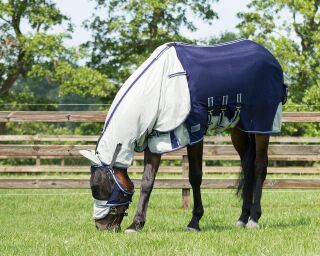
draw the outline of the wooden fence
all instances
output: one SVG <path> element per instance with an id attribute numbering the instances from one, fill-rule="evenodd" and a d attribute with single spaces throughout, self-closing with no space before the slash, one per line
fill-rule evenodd
<path id="1" fill-rule="evenodd" d="M 75 166 L 65 165 L 65 159 L 81 157 L 78 151 L 83 149 L 93 148 L 98 136 L 70 136 L 62 135 L 58 136 L 40 135 L 0 135 L 0 159 L 15 158 L 34 158 L 36 165 L 18 165 L 12 166 L 6 165 L 0 166 L 0 173 L 13 173 L 17 174 L 27 173 L 31 174 L 40 173 L 88 173 L 88 166 Z M 290 178 L 267 179 L 264 187 L 271 188 L 320 188 L 320 178 L 304 179 L 303 174 L 314 175 L 320 174 L 320 166 L 312 163 L 320 162 L 320 138 L 298 137 L 280 137 L 276 136 L 271 138 L 271 144 L 269 148 L 269 160 L 274 161 L 290 161 L 307 163 L 306 165 L 282 166 L 269 166 L 268 173 L 274 174 L 289 174 Z M 239 157 L 231 144 L 229 136 L 214 136 L 205 138 L 204 151 L 204 165 L 203 169 L 205 174 L 202 185 L 203 188 L 234 188 L 237 179 L 206 178 L 206 174 L 239 173 L 239 166 L 207 166 L 208 161 L 223 160 L 239 160 Z M 104 122 L 106 113 L 98 111 L 78 112 L 29 112 L 20 111 L 16 112 L 0 112 L 0 122 Z M 186 148 L 163 155 L 162 160 L 181 160 L 181 166 L 161 166 L 159 172 L 180 174 L 182 178 L 158 178 L 155 183 L 155 188 L 182 188 L 183 199 L 183 206 L 188 207 L 189 202 L 190 186 L 188 180 L 188 162 Z M 89 188 L 88 179 L 68 179 L 64 178 L 54 179 L 44 179 L 36 176 L 29 178 L 0 178 L 0 188 Z M 320 122 L 320 112 L 309 112 L 297 113 L 285 112 L 282 120 L 287 123 L 302 122 Z M 129 168 L 130 173 L 140 173 L 144 170 L 142 164 L 143 154 L 136 154 L 135 159 L 136 164 Z M 61 163 L 57 165 L 41 165 L 42 159 L 61 159 Z M 138 188 L 141 181 L 135 178 L 134 183 Z M 81 142 L 87 145 L 77 145 Z M 49 145 L 48 142 L 55 142 Z"/>
<path id="2" fill-rule="evenodd" d="M 102 111 L 0 111 L 0 122 L 22 122 L 26 121 L 28 122 L 32 121 L 51 122 L 104 122 L 106 116 L 106 112 Z M 320 112 L 283 112 L 283 122 L 289 123 L 306 122 L 320 122 Z"/>

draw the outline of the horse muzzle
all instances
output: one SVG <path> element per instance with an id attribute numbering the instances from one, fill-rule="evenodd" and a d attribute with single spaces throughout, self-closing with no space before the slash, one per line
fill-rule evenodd
<path id="1" fill-rule="evenodd" d="M 111 207 L 108 214 L 103 218 L 101 219 L 96 219 L 95 221 L 95 225 L 98 230 L 104 231 L 117 232 L 121 231 L 121 223 L 123 219 L 124 216 L 128 216 L 126 210 L 128 209 L 128 205 L 120 205 L 122 206 Z"/>

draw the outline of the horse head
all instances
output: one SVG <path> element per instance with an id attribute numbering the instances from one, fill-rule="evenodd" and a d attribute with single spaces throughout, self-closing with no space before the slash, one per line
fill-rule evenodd
<path id="1" fill-rule="evenodd" d="M 104 230 L 118 232 L 121 228 L 121 223 L 124 216 L 128 216 L 126 211 L 129 207 L 130 202 L 131 204 L 131 199 L 134 192 L 130 192 L 126 189 L 123 186 L 119 181 L 115 172 L 111 166 L 92 165 L 91 168 L 90 186 L 94 200 L 94 207 L 95 225 L 98 230 Z"/>

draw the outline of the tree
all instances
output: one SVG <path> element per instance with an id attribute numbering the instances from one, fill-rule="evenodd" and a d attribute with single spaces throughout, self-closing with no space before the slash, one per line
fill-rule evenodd
<path id="1" fill-rule="evenodd" d="M 163 1 L 153 0 L 96 0 L 97 5 L 97 9 L 107 14 L 106 18 L 101 17 L 101 15 L 95 15 L 91 21 L 87 21 L 86 27 L 93 32 L 93 41 L 88 42 L 86 46 L 92 53 L 90 64 L 91 67 L 95 67 L 104 72 L 107 72 L 108 76 L 120 84 L 130 75 L 137 66 L 147 58 L 156 47 L 166 42 L 173 41 L 179 41 L 192 42 L 180 34 L 180 29 L 183 25 L 191 31 L 197 30 L 194 24 L 188 19 L 188 15 L 193 14 L 210 23 L 218 15 L 212 10 L 211 3 L 218 1 L 216 0 L 207 1 L 203 0 L 176 0 L 172 1 L 164 0 Z"/>
<path id="2" fill-rule="evenodd" d="M 68 20 L 66 16 L 62 15 L 50 1 L 20 1 L 10 0 L 6 3 L 0 2 L 0 15 L 1 21 L 0 25 L 1 57 L 2 57 L 0 79 L 0 93 L 3 94 L 9 91 L 20 75 L 25 76 L 30 71 L 36 60 L 40 61 L 46 59 L 45 57 L 49 57 L 61 51 L 61 42 L 63 35 L 51 36 L 45 34 L 46 31 L 53 26 Z M 35 35 L 22 33 L 21 24 L 25 18 L 29 24 L 32 31 L 36 31 Z"/>
<path id="3" fill-rule="evenodd" d="M 309 98 L 310 96 L 319 91 L 320 81 L 320 24 L 319 20 L 320 16 L 319 10 L 320 0 L 269 0 L 265 1 L 253 0 L 248 6 L 252 11 L 238 14 L 242 21 L 238 26 L 241 32 L 244 37 L 251 38 L 265 45 L 272 50 L 272 51 L 280 61 L 287 76 L 290 88 L 290 98 L 292 103 L 311 103 L 309 100 L 311 99 L 313 104 L 319 104 L 319 98 Z"/>
<path id="4" fill-rule="evenodd" d="M 75 49 L 65 47 L 63 43 L 64 39 L 70 37 L 70 33 L 72 29 L 69 18 L 61 13 L 60 11 L 51 0 L 10 0 L 0 2 L 0 53 L 1 57 L 0 64 L 0 96 L 8 98 L 8 93 L 18 79 L 22 77 L 26 78 L 45 79 L 52 83 L 56 83 L 60 84 L 62 94 L 73 92 L 85 95 L 92 95 L 104 97 L 108 96 L 110 90 L 113 91 L 113 86 L 107 80 L 106 76 L 101 74 L 97 71 L 86 67 L 81 67 L 77 64 L 78 60 L 84 57 L 84 53 Z M 53 34 L 49 32 L 57 25 L 61 26 L 65 28 L 65 32 Z M 22 30 L 27 27 L 26 31 Z"/>
<path id="5" fill-rule="evenodd" d="M 213 45 L 228 42 L 233 41 L 239 39 L 240 39 L 240 35 L 233 32 L 225 31 L 226 32 L 222 32 L 219 36 L 214 36 L 210 37 L 208 41 L 207 42 L 208 45 Z"/>
<path id="6" fill-rule="evenodd" d="M 63 40 L 70 37 L 72 29 L 70 19 L 61 12 L 51 0 L 9 0 L 0 2 L 0 104 L 2 110 L 22 110 L 21 104 L 39 103 L 51 105 L 41 107 L 41 110 L 57 110 L 57 106 L 52 104 L 63 100 L 63 95 L 76 94 L 84 97 L 93 96 L 107 100 L 114 95 L 115 89 L 114 85 L 108 81 L 107 77 L 96 70 L 88 67 L 79 65 L 79 61 L 87 56 L 85 51 L 66 47 Z M 15 125 L 0 123 L 0 134 L 11 132 L 15 133 L 53 131 L 58 131 L 57 127 L 46 124 L 39 125 L 30 123 Z M 31 105 L 23 106 L 23 110 L 39 110 L 39 106 Z M 36 95 L 39 91 L 35 90 L 35 86 L 46 88 L 41 95 Z M 55 26 L 65 29 L 63 33 L 53 33 Z M 47 94 L 54 91 L 54 96 Z"/>

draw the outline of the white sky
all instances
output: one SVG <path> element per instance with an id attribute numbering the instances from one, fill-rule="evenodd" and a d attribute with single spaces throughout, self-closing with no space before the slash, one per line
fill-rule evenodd
<path id="1" fill-rule="evenodd" d="M 211 26 L 202 22 L 199 19 L 193 18 L 195 26 L 198 28 L 198 31 L 192 33 L 186 30 L 187 29 L 182 29 L 182 34 L 190 38 L 196 38 L 201 39 L 206 38 L 212 36 L 219 36 L 222 32 L 227 31 L 236 31 L 235 27 L 239 21 L 235 14 L 246 9 L 246 5 L 251 1 L 249 0 L 220 0 L 219 2 L 214 4 L 214 10 L 219 14 L 219 20 L 214 20 Z M 56 3 L 58 8 L 66 15 L 70 17 L 72 22 L 74 25 L 74 32 L 72 40 L 67 40 L 66 43 L 69 46 L 76 46 L 86 41 L 90 38 L 90 32 L 86 31 L 82 26 L 82 22 L 90 17 L 94 10 L 95 2 L 87 0 L 54 0 Z"/>

